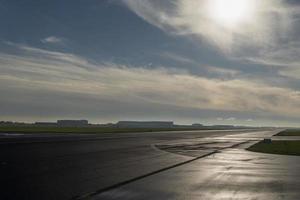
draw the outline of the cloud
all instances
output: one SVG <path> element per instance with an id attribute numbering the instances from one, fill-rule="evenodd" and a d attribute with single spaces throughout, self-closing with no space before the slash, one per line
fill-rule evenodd
<path id="1" fill-rule="evenodd" d="M 64 42 L 65 41 L 61 38 L 54 36 L 51 36 L 41 39 L 41 42 L 47 44 L 45 43 L 54 44 L 63 44 Z"/>
<path id="2" fill-rule="evenodd" d="M 222 68 L 211 66 L 205 66 L 204 68 L 209 72 L 212 74 L 221 76 L 222 77 L 233 77 L 237 76 L 240 72 L 237 70 Z"/>
<path id="3" fill-rule="evenodd" d="M 94 104 L 100 109 L 102 105 L 112 112 L 115 108 L 115 104 L 110 105 L 102 102 L 116 102 L 129 106 L 140 105 L 144 108 L 151 107 L 150 105 L 160 105 L 167 107 L 186 109 L 203 109 L 217 111 L 250 112 L 259 115 L 270 115 L 298 117 L 300 113 L 300 91 L 284 88 L 276 87 L 241 79 L 228 80 L 212 79 L 194 75 L 184 72 L 174 72 L 162 67 L 154 69 L 133 67 L 111 63 L 101 63 L 95 64 L 84 58 L 71 54 L 51 51 L 21 45 L 17 47 L 22 50 L 22 55 L 0 53 L 0 92 L 7 94 L 0 101 L 1 105 L 11 105 L 15 102 L 24 104 L 24 99 L 29 99 L 30 106 L 38 105 L 46 107 L 53 104 L 53 98 L 44 99 L 45 93 L 57 96 L 56 103 L 63 100 L 64 110 L 74 113 L 74 107 L 89 107 Z M 81 97 L 82 101 L 67 101 L 73 96 Z M 119 112 L 123 112 L 122 109 L 128 110 L 123 107 Z"/>
<path id="4" fill-rule="evenodd" d="M 202 64 L 198 61 L 194 59 L 187 57 L 183 55 L 172 52 L 164 52 L 160 54 L 160 57 L 173 61 L 177 64 L 179 63 L 180 64 L 186 66 L 193 66 L 198 69 L 201 68 L 201 70 L 207 74 L 207 75 L 211 75 L 215 77 L 219 77 L 224 79 L 227 78 L 232 78 L 240 74 L 240 71 L 232 69 L 223 68 L 212 66 Z M 182 72 L 187 68 L 180 68 Z"/>
<path id="5" fill-rule="evenodd" d="M 208 10 L 208 6 L 211 0 L 204 0 L 200 1 L 188 0 L 162 1 L 144 0 L 123 0 L 124 3 L 134 12 L 144 20 L 165 31 L 170 34 L 183 35 L 192 38 L 204 38 L 212 44 L 226 51 L 234 51 L 246 46 L 251 47 L 266 47 L 288 34 L 293 25 L 292 16 L 300 10 L 294 4 L 292 7 L 280 0 L 267 0 L 263 1 L 257 0 L 245 1 L 249 3 L 253 8 L 251 13 L 249 13 L 250 17 L 237 27 L 228 27 L 215 21 L 210 15 Z"/>
<path id="6" fill-rule="evenodd" d="M 160 56 L 166 59 L 169 59 L 174 61 L 177 62 L 184 64 L 189 64 L 198 65 L 198 63 L 194 60 L 186 57 L 182 55 L 170 52 L 162 52 Z"/>
<path id="7" fill-rule="evenodd" d="M 237 119 L 234 117 L 230 117 L 225 120 L 229 121 L 235 121 Z"/>
<path id="8" fill-rule="evenodd" d="M 250 57 L 244 58 L 244 59 L 253 63 L 260 64 L 272 67 L 277 67 L 279 75 L 290 77 L 294 79 L 300 79 L 300 68 L 299 70 L 300 62 L 300 42 L 295 38 L 290 38 L 288 41 L 284 42 L 266 50 L 258 50 L 258 55 Z M 299 33 L 300 35 L 300 31 L 299 29 Z"/>
<path id="9" fill-rule="evenodd" d="M 257 73 L 253 70 L 244 68 L 243 71 L 214 67 L 201 66 L 201 69 L 206 70 L 208 75 L 212 75 L 215 77 L 226 77 L 231 79 L 235 79 L 239 76 L 248 76 L 252 73 L 252 80 L 264 81 L 268 81 L 281 87 L 299 86 L 300 74 L 300 47 L 299 38 L 300 30 L 299 26 L 300 18 L 300 6 L 299 2 L 278 0 L 243 0 L 249 2 L 253 5 L 251 16 L 241 23 L 236 26 L 226 26 L 219 23 L 212 19 L 208 13 L 207 6 L 212 0 L 204 0 L 200 1 L 188 0 L 160 1 L 158 0 L 122 0 L 129 9 L 147 22 L 159 28 L 168 34 L 182 37 L 192 41 L 195 45 L 199 44 L 204 48 L 208 48 L 204 41 L 221 52 L 229 60 L 240 63 L 241 66 L 248 65 L 264 67 Z M 177 62 L 197 66 L 197 61 L 178 55 L 170 54 L 164 54 L 164 56 L 177 61 Z M 265 74 L 257 74 L 264 70 Z M 248 74 L 242 73 L 246 70 Z M 262 79 L 260 76 L 267 76 Z M 294 83 L 295 80 L 299 82 Z"/>

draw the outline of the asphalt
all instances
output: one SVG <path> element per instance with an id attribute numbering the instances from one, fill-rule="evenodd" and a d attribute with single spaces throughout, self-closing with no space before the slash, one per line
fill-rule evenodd
<path id="1" fill-rule="evenodd" d="M 251 133 L 214 138 L 207 138 L 203 139 L 198 142 L 191 142 L 185 146 L 178 144 L 170 144 L 168 147 L 164 146 L 161 147 L 172 153 L 179 153 L 194 157 L 204 149 L 216 150 L 214 153 L 191 162 L 154 175 L 111 190 L 92 195 L 87 199 L 102 199 L 100 200 L 127 199 L 133 200 L 136 199 L 185 199 L 194 200 L 198 199 L 209 200 L 235 200 L 237 199 L 242 200 L 246 199 L 253 200 L 277 200 L 281 199 L 296 200 L 300 198 L 300 157 L 296 156 L 285 156 L 250 152 L 245 149 L 263 138 L 271 137 L 276 132 L 262 132 L 258 133 Z M 274 139 L 286 139 L 282 138 L 274 137 Z M 219 141 L 221 145 L 217 145 Z"/>
<path id="2" fill-rule="evenodd" d="M 0 199 L 118 199 L 292 199 L 299 195 L 299 171 L 300 161 L 299 157 L 261 154 L 246 151 L 243 149 L 265 137 L 270 137 L 280 130 L 237 130 L 233 131 L 187 131 L 148 133 L 132 133 L 89 135 L 58 134 L 54 135 L 48 134 L 13 135 L 5 134 L 0 135 L 0 174 L 1 180 Z"/>

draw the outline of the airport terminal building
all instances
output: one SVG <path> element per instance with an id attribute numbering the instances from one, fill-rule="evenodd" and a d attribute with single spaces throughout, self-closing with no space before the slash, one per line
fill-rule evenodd
<path id="1" fill-rule="evenodd" d="M 174 122 L 170 121 L 119 121 L 116 125 L 117 127 L 122 128 L 172 128 L 174 126 Z"/>
<path id="2" fill-rule="evenodd" d="M 72 127 L 77 126 L 88 126 L 88 120 L 57 120 L 57 125 L 60 126 L 68 126 Z"/>

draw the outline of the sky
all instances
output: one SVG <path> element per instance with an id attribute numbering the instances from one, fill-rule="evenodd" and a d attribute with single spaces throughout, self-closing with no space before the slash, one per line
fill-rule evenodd
<path id="1" fill-rule="evenodd" d="M 59 119 L 88 119 L 92 122 L 98 123 L 115 122 L 121 120 L 170 120 L 183 124 L 195 123 L 248 125 L 255 126 L 298 126 L 300 121 L 300 1 L 292 0 L 228 0 L 226 5 L 219 0 L 59 0 L 23 0 L 0 0 L 0 120 L 23 121 L 27 122 L 42 121 L 53 121 Z"/>

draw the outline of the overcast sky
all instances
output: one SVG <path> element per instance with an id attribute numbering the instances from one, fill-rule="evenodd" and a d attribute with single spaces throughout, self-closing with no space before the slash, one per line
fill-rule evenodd
<path id="1" fill-rule="evenodd" d="M 207 8 L 209 0 L 64 0 L 23 0 L 0 0 L 0 120 L 27 121 L 48 121 L 65 118 L 84 119 L 99 123 L 122 120 L 173 120 L 178 123 L 232 124 L 259 125 L 297 126 L 300 121 L 300 4 L 291 0 L 239 0 L 249 2 L 242 18 L 238 22 L 231 19 L 217 19 Z M 233 12 L 225 9 L 223 18 Z"/>

